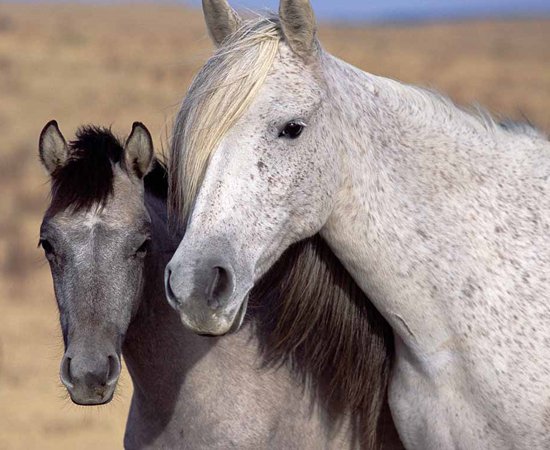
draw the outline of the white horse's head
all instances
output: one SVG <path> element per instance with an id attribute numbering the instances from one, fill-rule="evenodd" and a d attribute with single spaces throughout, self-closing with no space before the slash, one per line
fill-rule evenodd
<path id="1" fill-rule="evenodd" d="M 167 293 L 170 303 L 180 311 L 184 323 L 196 332 L 219 335 L 239 327 L 245 312 L 249 290 L 290 245 L 319 231 L 330 215 L 336 193 L 341 184 L 340 175 L 341 155 L 332 130 L 341 126 L 334 122 L 328 81 L 322 69 L 325 57 L 316 38 L 316 24 L 309 0 L 282 0 L 279 17 L 243 22 L 224 0 L 204 0 L 203 7 L 210 33 L 219 49 L 195 78 L 178 116 L 171 153 L 172 203 L 173 211 L 186 225 L 186 234 L 166 271 Z"/>

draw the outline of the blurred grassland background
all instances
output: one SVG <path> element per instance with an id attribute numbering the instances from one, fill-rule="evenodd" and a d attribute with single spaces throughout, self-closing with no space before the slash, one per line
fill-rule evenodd
<path id="1" fill-rule="evenodd" d="M 54 117 L 69 140 L 80 123 L 111 124 L 115 132 L 125 136 L 134 120 L 144 121 L 153 134 L 157 148 L 167 141 L 173 116 L 195 72 L 212 51 L 200 11 L 166 5 L 20 5 L 0 3 L 0 449 L 120 448 L 132 387 L 125 373 L 113 403 L 96 409 L 72 406 L 58 380 L 58 365 L 63 351 L 49 270 L 37 245 L 40 219 L 47 204 L 48 180 L 37 159 L 37 139 L 42 126 Z M 527 117 L 546 131 L 550 130 L 550 20 L 478 21 L 423 25 L 365 26 L 321 25 L 320 36 L 326 49 L 367 71 L 441 90 L 463 105 L 476 102 L 501 115 L 519 119 Z"/>

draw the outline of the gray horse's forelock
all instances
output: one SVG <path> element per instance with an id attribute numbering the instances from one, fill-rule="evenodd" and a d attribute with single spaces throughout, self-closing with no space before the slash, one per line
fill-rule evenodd
<path id="1" fill-rule="evenodd" d="M 223 137 L 248 108 L 263 84 L 276 56 L 281 35 L 277 18 L 261 18 L 244 23 L 240 29 L 224 43 L 199 72 L 192 83 L 177 116 L 173 132 L 170 154 L 170 168 L 171 180 L 169 204 L 171 217 L 177 221 L 183 223 L 192 205 L 200 185 L 210 158 Z"/>

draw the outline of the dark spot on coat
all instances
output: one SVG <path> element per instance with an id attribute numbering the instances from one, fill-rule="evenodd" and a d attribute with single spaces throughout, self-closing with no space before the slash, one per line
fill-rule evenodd
<path id="1" fill-rule="evenodd" d="M 424 240 L 428 240 L 429 239 L 429 235 L 424 231 L 420 229 L 416 229 L 417 234 L 423 238 Z"/>

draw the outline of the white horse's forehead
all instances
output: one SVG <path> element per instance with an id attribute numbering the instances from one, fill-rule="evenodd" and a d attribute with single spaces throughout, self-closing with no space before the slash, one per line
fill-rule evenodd
<path id="1" fill-rule="evenodd" d="M 275 93 L 278 97 L 287 95 L 297 101 L 308 102 L 317 100 L 322 94 L 321 78 L 315 63 L 307 64 L 293 53 L 284 42 L 282 42 L 272 67 L 265 81 L 263 92 Z"/>

